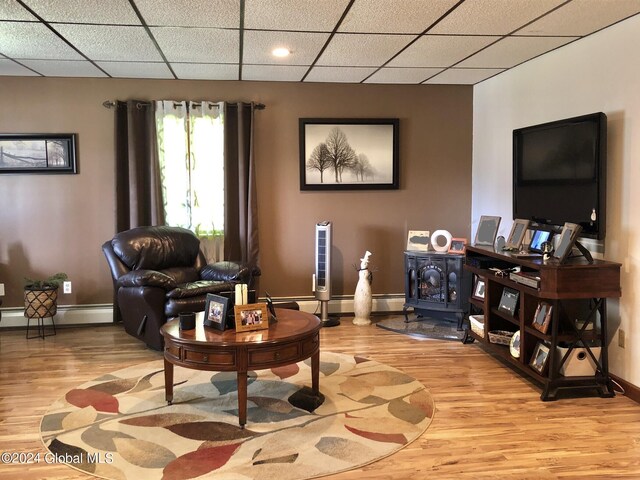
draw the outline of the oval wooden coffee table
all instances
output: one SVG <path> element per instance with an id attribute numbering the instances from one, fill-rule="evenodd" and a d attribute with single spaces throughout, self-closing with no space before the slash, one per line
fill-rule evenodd
<path id="1" fill-rule="evenodd" d="M 173 373 L 174 365 L 199 370 L 224 371 L 236 371 L 237 377 L 239 424 L 242 428 L 246 424 L 247 408 L 247 371 L 252 370 L 268 369 L 295 363 L 311 357 L 312 383 L 310 395 L 315 397 L 317 406 L 322 402 L 323 398 L 319 390 L 319 353 L 321 321 L 315 315 L 295 310 L 275 309 L 278 321 L 270 325 L 269 329 L 237 333 L 233 330 L 219 331 L 204 327 L 202 314 L 197 316 L 195 330 L 179 330 L 179 319 L 170 320 L 160 329 L 165 341 L 164 358 L 165 391 L 167 403 L 171 404 L 173 400 Z"/>

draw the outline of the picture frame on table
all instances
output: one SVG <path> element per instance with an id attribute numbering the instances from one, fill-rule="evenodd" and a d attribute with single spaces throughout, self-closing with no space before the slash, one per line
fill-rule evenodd
<path id="1" fill-rule="evenodd" d="M 399 118 L 299 118 L 300 178 L 300 190 L 375 190 L 399 188 Z"/>
<path id="2" fill-rule="evenodd" d="M 509 236 L 505 243 L 504 249 L 518 252 L 521 248 L 523 241 L 528 229 L 530 224 L 530 220 L 520 219 L 515 219 L 512 226 Z"/>
<path id="3" fill-rule="evenodd" d="M 236 332 L 241 332 L 266 329 L 269 329 L 269 316 L 267 306 L 265 303 L 252 303 L 254 304 L 239 305 L 235 305 L 234 309 L 235 317 L 235 326 Z"/>
<path id="4" fill-rule="evenodd" d="M 265 292 L 267 308 L 269 313 L 269 318 L 272 323 L 277 321 L 277 318 L 275 309 L 274 304 L 272 298 L 268 292 Z"/>
<path id="5" fill-rule="evenodd" d="M 410 230 L 408 233 L 406 251 L 421 251 L 425 252 L 430 250 L 431 241 L 430 240 L 430 231 L 422 231 Z"/>
<path id="6" fill-rule="evenodd" d="M 455 237 L 451 239 L 451 242 L 447 253 L 452 253 L 461 254 L 465 253 L 467 242 L 467 238 Z"/>
<path id="7" fill-rule="evenodd" d="M 227 314 L 226 319 L 227 317 L 226 329 L 235 329 L 235 305 L 236 301 L 235 294 L 235 290 L 230 291 L 220 292 L 219 296 L 227 297 L 229 300 Z M 248 290 L 247 297 L 248 303 L 252 304 L 257 302 L 256 290 Z"/>
<path id="8" fill-rule="evenodd" d="M 203 324 L 205 327 L 209 327 L 219 331 L 224 331 L 226 327 L 227 321 L 228 309 L 230 302 L 230 298 L 224 296 L 212 294 L 207 294 L 206 297 L 205 312 Z"/>
<path id="9" fill-rule="evenodd" d="M 552 255 L 560 263 L 564 263 L 569 256 L 576 240 L 582 228 L 580 225 L 572 223 L 566 222 L 563 227 L 556 247 Z"/>
<path id="10" fill-rule="evenodd" d="M 487 216 L 483 215 L 480 219 L 476 233 L 474 243 L 475 246 L 488 246 L 493 247 L 494 245 L 501 220 L 501 216 Z"/>
<path id="11" fill-rule="evenodd" d="M 550 349 L 549 346 L 542 342 L 538 342 L 535 348 L 529 363 L 529 366 L 534 370 L 541 375 L 543 375 L 547 367 L 548 363 Z"/>
<path id="12" fill-rule="evenodd" d="M 537 330 L 544 334 L 546 334 L 548 330 L 552 316 L 553 309 L 553 305 L 547 302 L 543 301 L 539 302 L 534 315 L 532 322 L 532 326 Z"/>
<path id="13" fill-rule="evenodd" d="M 476 275 L 474 279 L 474 284 L 473 288 L 472 297 L 477 300 L 484 301 L 485 295 L 485 280 L 481 277 Z"/>

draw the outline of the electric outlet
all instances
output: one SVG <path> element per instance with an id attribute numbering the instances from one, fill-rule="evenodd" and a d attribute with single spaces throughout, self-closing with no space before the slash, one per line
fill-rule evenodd
<path id="1" fill-rule="evenodd" d="M 72 293 L 72 285 L 71 281 L 64 281 L 63 284 L 63 292 L 64 294 L 68 294 Z"/>
<path id="2" fill-rule="evenodd" d="M 625 331 L 621 329 L 619 329 L 618 332 L 618 344 L 620 348 L 625 348 Z"/>
<path id="3" fill-rule="evenodd" d="M 4 296 L 5 294 L 5 288 L 3 283 L 0 283 L 0 296 Z"/>

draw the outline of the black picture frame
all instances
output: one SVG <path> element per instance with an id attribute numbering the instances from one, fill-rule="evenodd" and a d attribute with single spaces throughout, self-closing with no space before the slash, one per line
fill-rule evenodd
<path id="1" fill-rule="evenodd" d="M 399 188 L 399 120 L 395 118 L 299 118 L 300 180 L 300 191 L 342 190 L 378 190 Z"/>
<path id="2" fill-rule="evenodd" d="M 268 309 L 270 321 L 275 322 L 277 321 L 277 318 L 275 309 L 272 298 L 268 292 L 265 292 L 267 308 Z"/>
<path id="3" fill-rule="evenodd" d="M 511 316 L 515 316 L 518 304 L 519 296 L 519 291 L 508 287 L 504 287 L 498 309 L 500 311 Z"/>
<path id="4" fill-rule="evenodd" d="M 207 294 L 206 296 L 206 300 L 203 325 L 220 331 L 224 331 L 227 324 L 227 318 L 229 311 L 230 298 L 221 295 Z"/>
<path id="5" fill-rule="evenodd" d="M 77 161 L 77 134 L 0 134 L 0 174 L 23 174 L 27 173 L 44 174 L 78 174 Z"/>
<path id="6" fill-rule="evenodd" d="M 545 253 L 542 247 L 545 242 L 551 242 L 555 232 L 548 230 L 534 229 L 529 246 L 529 251 L 536 253 Z"/>

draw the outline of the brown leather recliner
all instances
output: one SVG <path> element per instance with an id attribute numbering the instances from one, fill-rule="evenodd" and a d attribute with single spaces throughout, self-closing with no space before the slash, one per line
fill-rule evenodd
<path id="1" fill-rule="evenodd" d="M 200 247 L 200 240 L 189 230 L 179 227 L 153 226 L 136 228 L 116 234 L 113 239 L 104 243 L 102 247 L 112 273 L 114 285 L 114 315 L 122 320 L 126 332 L 144 341 L 151 349 L 162 350 L 164 342 L 159 330 L 169 317 L 174 317 L 183 312 L 205 310 L 206 294 L 233 290 L 236 283 L 252 284 L 254 277 L 260 276 L 260 269 L 235 262 L 219 262 L 208 265 Z"/>

